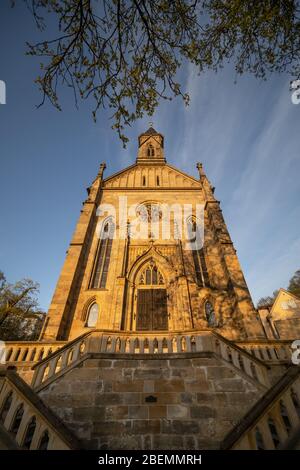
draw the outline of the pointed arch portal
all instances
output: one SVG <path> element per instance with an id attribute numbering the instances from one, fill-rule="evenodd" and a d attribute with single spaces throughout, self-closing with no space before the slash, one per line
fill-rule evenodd
<path id="1" fill-rule="evenodd" d="M 167 292 L 165 286 L 165 282 L 163 276 L 152 259 L 150 262 L 139 276 L 138 280 L 137 301 L 137 305 L 136 309 L 137 313 L 136 325 L 136 329 L 140 331 L 168 330 Z"/>

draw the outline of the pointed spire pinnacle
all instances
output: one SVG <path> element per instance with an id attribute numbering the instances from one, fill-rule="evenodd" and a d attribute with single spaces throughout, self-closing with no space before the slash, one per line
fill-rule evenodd
<path id="1" fill-rule="evenodd" d="M 103 177 L 103 173 L 106 167 L 105 161 L 104 163 L 103 161 L 100 165 L 98 173 L 98 178 L 99 176 L 101 180 Z"/>
<path id="2" fill-rule="evenodd" d="M 199 174 L 199 178 L 201 181 L 201 177 L 202 177 L 206 176 L 204 171 L 202 163 L 198 162 L 197 162 L 196 166 L 198 170 Z"/>

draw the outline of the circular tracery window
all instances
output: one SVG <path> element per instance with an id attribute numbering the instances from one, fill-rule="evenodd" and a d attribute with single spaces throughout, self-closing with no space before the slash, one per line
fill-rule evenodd
<path id="1" fill-rule="evenodd" d="M 141 221 L 146 222 L 158 222 L 162 217 L 162 211 L 159 204 L 157 203 L 146 203 L 139 205 L 136 211 L 137 215 L 140 219 Z"/>

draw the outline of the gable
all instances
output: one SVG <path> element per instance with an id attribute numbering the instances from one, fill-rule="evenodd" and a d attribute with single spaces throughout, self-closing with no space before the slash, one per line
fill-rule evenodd
<path id="1" fill-rule="evenodd" d="M 201 188 L 201 183 L 194 178 L 167 164 L 163 165 L 139 165 L 136 164 L 103 180 L 103 188 L 142 188 L 146 187 L 177 188 Z"/>
<path id="2" fill-rule="evenodd" d="M 273 320 L 281 320 L 294 317 L 300 317 L 300 300 L 294 295 L 283 289 L 280 290 L 272 307 L 271 312 L 271 316 Z"/>

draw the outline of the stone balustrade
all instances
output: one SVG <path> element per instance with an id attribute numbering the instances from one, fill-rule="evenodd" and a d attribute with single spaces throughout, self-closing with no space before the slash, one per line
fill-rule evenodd
<path id="1" fill-rule="evenodd" d="M 268 373 L 268 368 L 260 360 L 249 353 L 245 350 L 239 347 L 234 343 L 227 340 L 221 336 L 214 333 L 212 334 L 216 337 L 214 341 L 215 347 L 215 352 L 220 356 L 226 361 L 230 363 L 235 367 L 241 370 L 245 374 L 250 377 L 255 381 L 266 387 L 270 387 L 270 383 Z"/>
<path id="2" fill-rule="evenodd" d="M 298 431 L 300 423 L 300 368 L 294 367 L 289 369 L 287 373 L 279 381 L 249 412 L 243 419 L 243 422 L 237 425 L 235 429 L 225 438 L 222 447 L 226 449 L 230 448 L 240 450 L 273 450 L 279 448 L 284 448 L 284 446 L 293 433 Z"/>
<path id="3" fill-rule="evenodd" d="M 32 382 L 32 387 L 39 388 L 42 384 L 44 385 L 69 369 L 77 365 L 90 354 L 117 354 L 134 355 L 170 354 L 205 353 L 215 354 L 241 371 L 246 375 L 263 386 L 268 387 L 269 383 L 267 368 L 263 363 L 221 336 L 210 331 L 194 332 L 196 331 L 185 332 L 140 334 L 135 332 L 128 332 L 96 331 L 87 334 L 68 344 L 33 367 L 35 370 Z"/>
<path id="4" fill-rule="evenodd" d="M 92 350 L 86 346 L 91 343 L 93 335 L 91 332 L 69 343 L 54 353 L 47 357 L 35 366 L 33 367 L 35 370 L 32 381 L 32 387 L 37 387 L 43 383 L 72 367 L 77 365 L 85 353 Z"/>
<path id="5" fill-rule="evenodd" d="M 5 341 L 5 362 L 14 365 L 19 365 L 22 363 L 34 363 L 38 362 L 42 360 L 68 343 L 64 341 L 48 342 L 28 342 L 22 341 L 18 342 L 12 341 Z"/>
<path id="6" fill-rule="evenodd" d="M 292 352 L 290 347 L 291 341 L 287 340 L 266 341 L 263 340 L 259 341 L 239 341 L 235 343 L 241 348 L 246 350 L 246 351 L 262 361 L 270 363 L 291 363 L 291 356 Z"/>
<path id="7" fill-rule="evenodd" d="M 4 370 L 0 370 L 0 423 L 9 434 L 16 444 L 17 448 L 31 450 L 35 449 L 44 450 L 66 450 L 74 448 L 78 448 L 78 442 L 58 419 L 43 403 L 34 393 L 31 389 L 14 371 Z"/>

